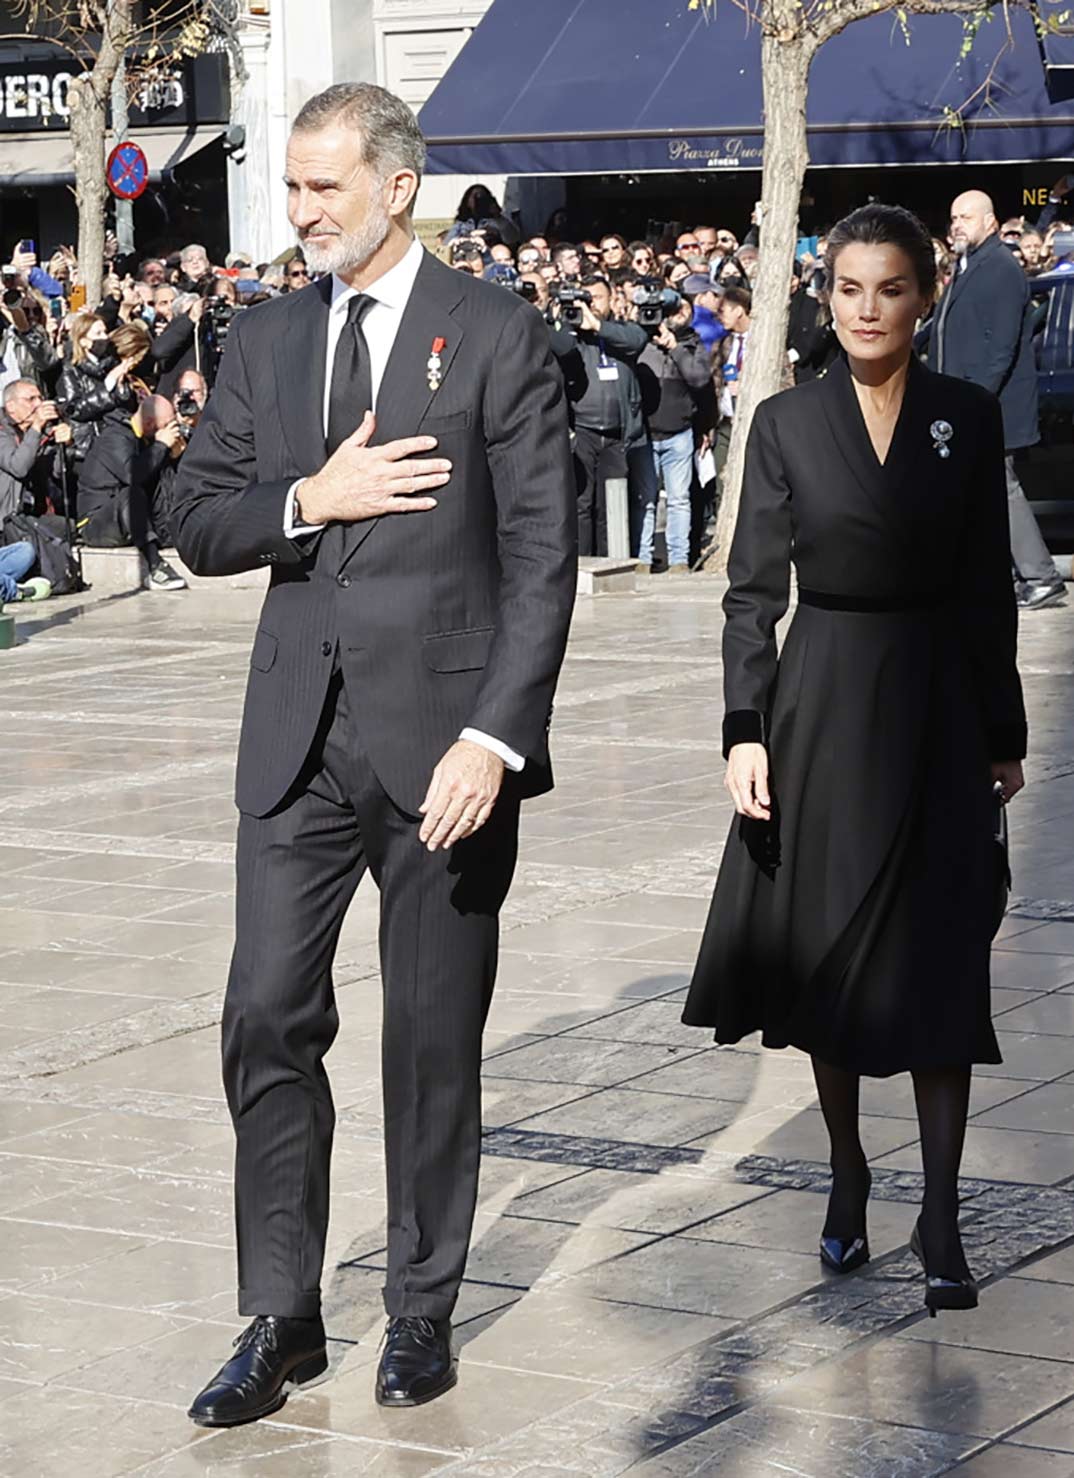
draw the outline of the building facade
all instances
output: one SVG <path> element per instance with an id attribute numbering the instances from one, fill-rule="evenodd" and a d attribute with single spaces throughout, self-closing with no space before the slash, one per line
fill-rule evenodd
<path id="1" fill-rule="evenodd" d="M 370 81 L 391 89 L 418 111 L 465 43 L 487 8 L 488 0 L 260 0 L 244 16 L 240 39 L 248 80 L 232 86 L 232 126 L 244 130 L 243 145 L 230 155 L 227 174 L 231 244 L 234 249 L 249 252 L 256 262 L 273 258 L 293 241 L 282 183 L 287 138 L 293 118 L 307 97 L 338 81 Z M 442 222 L 452 218 L 469 177 L 440 176 L 423 181 L 416 212 L 419 223 Z M 503 192 L 503 176 L 482 178 L 496 194 Z"/>

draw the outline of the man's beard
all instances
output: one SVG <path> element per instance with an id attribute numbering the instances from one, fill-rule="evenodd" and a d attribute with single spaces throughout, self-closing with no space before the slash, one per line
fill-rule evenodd
<path id="1" fill-rule="evenodd" d="M 374 200 L 359 231 L 351 233 L 342 232 L 327 246 L 317 246 L 304 237 L 301 244 L 307 266 L 313 273 L 342 275 L 363 267 L 381 247 L 388 235 L 391 222 L 387 211 L 378 200 Z"/>

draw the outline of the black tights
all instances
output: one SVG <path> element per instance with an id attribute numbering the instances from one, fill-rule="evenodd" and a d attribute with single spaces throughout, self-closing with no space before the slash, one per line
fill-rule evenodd
<path id="1" fill-rule="evenodd" d="M 961 1067 L 914 1072 L 913 1077 L 921 1141 L 925 1184 L 920 1226 L 931 1273 L 957 1279 L 967 1274 L 958 1228 L 958 1178 L 969 1106 L 970 1069 Z M 820 1104 L 830 1138 L 833 1186 L 823 1235 L 848 1239 L 864 1233 L 866 1204 L 872 1180 L 859 1133 L 859 1076 L 812 1059 Z"/>

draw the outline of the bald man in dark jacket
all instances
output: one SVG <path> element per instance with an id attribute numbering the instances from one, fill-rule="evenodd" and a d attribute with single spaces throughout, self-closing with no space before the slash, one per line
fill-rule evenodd
<path id="1" fill-rule="evenodd" d="M 979 384 L 999 397 L 1003 414 L 1011 543 L 1019 606 L 1031 609 L 1062 602 L 1066 588 L 1048 551 L 1016 473 L 1014 452 L 1039 442 L 1037 375 L 1032 339 L 1032 311 L 1029 286 L 1023 270 L 1001 240 L 991 199 L 979 191 L 959 195 L 952 205 L 951 238 L 958 254 L 956 271 L 932 321 L 928 338 L 928 362 L 931 369 Z"/>

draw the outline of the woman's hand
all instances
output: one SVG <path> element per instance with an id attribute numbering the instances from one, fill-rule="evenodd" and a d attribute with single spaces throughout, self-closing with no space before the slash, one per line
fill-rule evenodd
<path id="1" fill-rule="evenodd" d="M 991 766 L 992 781 L 1001 787 L 1001 798 L 1004 804 L 1010 801 L 1018 792 L 1024 788 L 1025 782 L 1022 761 L 993 762 Z"/>
<path id="2" fill-rule="evenodd" d="M 763 745 L 755 743 L 738 743 L 731 749 L 725 781 L 725 785 L 732 797 L 738 814 L 754 819 L 769 820 L 771 815 L 771 803 L 768 781 L 769 770 L 767 753 Z"/>

